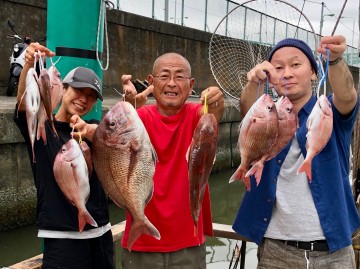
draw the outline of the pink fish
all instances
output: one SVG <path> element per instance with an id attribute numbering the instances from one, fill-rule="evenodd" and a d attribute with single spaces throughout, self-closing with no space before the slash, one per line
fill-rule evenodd
<path id="1" fill-rule="evenodd" d="M 275 105 L 271 97 L 264 93 L 252 106 L 245 116 L 241 123 L 238 144 L 241 160 L 241 164 L 229 180 L 230 183 L 236 180 L 242 180 L 246 186 L 247 190 L 250 190 L 250 177 L 246 175 L 249 169 L 249 167 L 261 159 L 268 152 L 269 148 L 273 146 L 276 140 L 278 129 L 278 117 Z M 259 178 L 256 183 L 259 184 Z"/>
<path id="2" fill-rule="evenodd" d="M 45 68 L 40 71 L 40 73 L 38 83 L 40 92 L 41 100 L 44 106 L 46 112 L 47 118 L 49 121 L 53 130 L 53 131 L 56 135 L 58 137 L 57 131 L 56 131 L 52 117 L 52 110 L 51 95 L 50 90 L 51 86 L 50 82 L 50 78 L 47 70 Z"/>
<path id="3" fill-rule="evenodd" d="M 59 103 L 62 97 L 63 93 L 63 87 L 62 80 L 60 74 L 54 65 L 52 65 L 48 70 L 47 72 L 49 77 L 50 84 L 50 88 L 48 90 L 50 91 L 51 107 L 51 114 L 50 112 L 51 116 Z M 48 118 L 47 111 L 45 110 L 44 103 L 41 103 L 41 106 L 39 110 L 38 117 L 37 139 L 38 139 L 42 138 L 45 144 L 47 143 L 46 133 L 45 128 L 45 123 Z M 45 82 L 42 83 L 45 83 L 47 87 L 48 85 L 47 77 L 44 70 L 44 74 L 43 78 Z M 44 97 L 48 98 L 48 96 Z"/>
<path id="4" fill-rule="evenodd" d="M 62 98 L 63 94 L 63 85 L 60 73 L 59 72 L 55 65 L 53 65 L 48 69 L 48 73 L 49 75 L 51 88 L 50 89 L 50 93 L 52 108 L 52 112 L 54 112 Z"/>
<path id="5" fill-rule="evenodd" d="M 99 227 L 96 222 L 87 210 L 85 205 L 89 197 L 90 189 L 87 165 L 84 157 L 79 145 L 75 139 L 71 139 L 62 146 L 55 159 L 53 167 L 53 170 L 56 181 L 65 196 L 78 210 L 78 217 L 79 231 L 82 232 L 86 224 L 87 223 L 95 227 Z"/>
<path id="6" fill-rule="evenodd" d="M 206 113 L 202 115 L 194 131 L 192 141 L 187 153 L 186 158 L 188 162 L 188 169 L 190 189 L 190 207 L 195 226 L 197 227 L 204 194 L 213 165 L 215 160 L 217 143 L 219 134 L 217 120 L 213 114 Z"/>
<path id="7" fill-rule="evenodd" d="M 333 128 L 333 114 L 332 110 L 331 105 L 328 99 L 325 95 L 321 95 L 317 101 L 311 112 L 309 116 L 306 124 L 308 129 L 306 145 L 307 152 L 305 160 L 299 168 L 297 174 L 305 172 L 310 183 L 312 180 L 312 160 L 318 153 L 322 151 L 330 139 Z"/>
<path id="8" fill-rule="evenodd" d="M 144 211 L 145 207 L 152 197 L 154 186 L 153 177 L 155 170 L 155 166 L 157 159 L 156 153 L 152 145 L 148 134 L 142 122 L 133 106 L 130 103 L 121 101 L 114 105 L 101 121 L 94 133 L 92 152 L 94 168 L 104 188 L 116 205 L 122 207 L 130 213 L 132 217 L 132 221 L 128 239 L 127 246 L 130 252 L 133 244 L 142 234 L 150 235 L 160 240 L 160 233 L 145 215 Z"/>
<path id="9" fill-rule="evenodd" d="M 283 96 L 275 103 L 278 116 L 278 132 L 276 138 L 276 142 L 270 147 L 268 151 L 259 161 L 255 163 L 245 176 L 255 175 L 256 181 L 260 182 L 263 169 L 265 161 L 269 160 L 273 158 L 282 151 L 291 140 L 294 136 L 298 126 L 298 119 L 296 114 L 293 109 L 293 105 L 290 100 L 286 97 L 284 98 Z"/>

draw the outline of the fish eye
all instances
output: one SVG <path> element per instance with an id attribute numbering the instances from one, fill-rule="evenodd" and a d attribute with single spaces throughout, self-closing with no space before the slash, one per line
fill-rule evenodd
<path id="1" fill-rule="evenodd" d="M 61 148 L 61 152 L 64 153 L 66 152 L 66 149 L 65 148 Z"/>
<path id="2" fill-rule="evenodd" d="M 291 111 L 292 110 L 288 107 L 287 106 L 286 110 L 289 114 Z"/>
<path id="3" fill-rule="evenodd" d="M 273 106 L 268 105 L 267 108 L 268 111 L 271 111 L 272 107 Z"/>
<path id="4" fill-rule="evenodd" d="M 115 127 L 116 124 L 115 121 L 111 121 L 109 124 L 110 127 Z"/>

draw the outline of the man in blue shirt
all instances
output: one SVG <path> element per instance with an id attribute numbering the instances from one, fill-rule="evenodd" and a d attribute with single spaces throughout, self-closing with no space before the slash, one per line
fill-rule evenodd
<path id="1" fill-rule="evenodd" d="M 267 60 L 253 68 L 248 74 L 248 82 L 241 95 L 240 102 L 242 114 L 245 115 L 256 100 L 259 80 L 264 86 L 267 76 L 276 87 L 278 94 L 287 96 L 293 104 L 299 119 L 299 126 L 293 139 L 277 156 L 265 163 L 260 184 L 256 187 L 255 180 L 251 178 L 251 190 L 245 194 L 233 226 L 234 231 L 258 244 L 258 268 L 315 268 L 319 269 L 340 268 L 355 268 L 355 261 L 352 246 L 352 234 L 360 225 L 360 219 L 354 202 L 348 177 L 350 166 L 349 162 L 351 135 L 360 103 L 350 71 L 342 56 L 347 47 L 344 36 L 328 36 L 321 39 L 318 51 L 326 57 L 326 49 L 330 51 L 328 77 L 333 93 L 328 96 L 333 112 L 333 130 L 329 141 L 324 148 L 312 161 L 312 179 L 310 183 L 305 173 L 296 174 L 306 155 L 307 126 L 306 122 L 317 100 L 312 93 L 312 82 L 317 78 L 317 63 L 309 46 L 301 40 L 290 38 L 280 41 L 271 51 Z"/>

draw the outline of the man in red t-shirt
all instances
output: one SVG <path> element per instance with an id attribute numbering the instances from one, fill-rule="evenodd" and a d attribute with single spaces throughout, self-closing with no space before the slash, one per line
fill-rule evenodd
<path id="1" fill-rule="evenodd" d="M 127 250 L 127 241 L 132 221 L 131 215 L 127 212 L 125 232 L 122 241 L 123 252 L 122 265 L 124 269 L 159 268 L 206 268 L 205 235 L 213 235 L 209 191 L 208 185 L 205 193 L 197 230 L 194 230 L 194 223 L 191 216 L 189 201 L 189 183 L 187 162 L 185 156 L 192 139 L 193 133 L 200 118 L 203 113 L 203 106 L 205 94 L 207 94 L 208 113 L 213 113 L 218 121 L 221 119 L 224 109 L 224 97 L 219 87 L 209 87 L 201 93 L 200 103 L 185 103 L 193 89 L 194 80 L 191 76 L 191 68 L 187 59 L 176 53 L 167 53 L 157 58 L 154 64 L 152 73 L 147 78 L 150 86 L 138 95 L 129 75 L 123 75 L 123 88 L 126 95 L 126 100 L 134 104 L 135 97 L 138 114 L 145 126 L 158 157 L 154 177 L 154 192 L 152 198 L 145 209 L 145 214 L 150 221 L 159 231 L 161 236 L 160 241 L 149 235 L 141 235 L 132 246 L 131 251 Z M 147 97 L 152 92 L 157 104 L 142 106 L 147 102 Z"/>

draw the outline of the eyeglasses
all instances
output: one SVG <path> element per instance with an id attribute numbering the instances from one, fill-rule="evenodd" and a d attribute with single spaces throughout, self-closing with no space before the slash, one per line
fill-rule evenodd
<path id="1" fill-rule="evenodd" d="M 160 78 L 158 79 L 164 82 L 169 82 L 173 77 L 174 81 L 179 82 L 183 82 L 187 79 L 189 79 L 191 78 L 183 75 L 176 75 L 172 76 L 165 74 L 163 75 L 155 75 L 152 77 L 156 78 Z"/>

